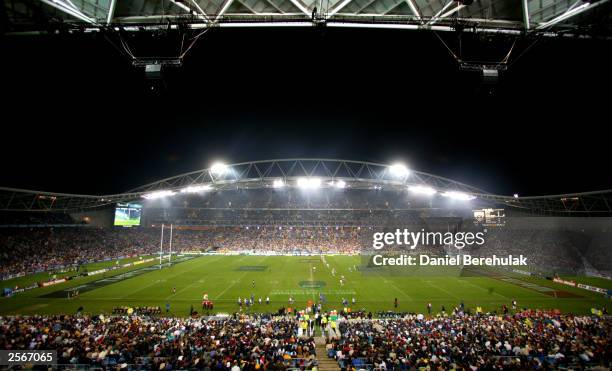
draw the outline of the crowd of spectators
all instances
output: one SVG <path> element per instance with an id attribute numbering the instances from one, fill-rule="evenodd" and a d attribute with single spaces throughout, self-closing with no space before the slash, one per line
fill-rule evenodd
<path id="1" fill-rule="evenodd" d="M 494 254 L 498 256 L 523 255 L 527 257 L 529 269 L 561 274 L 572 274 L 581 273 L 583 265 L 580 255 L 566 232 L 560 231 L 517 229 L 492 229 L 487 232 L 484 245 L 467 250 L 466 253 L 476 256 L 488 257 Z"/>
<path id="2" fill-rule="evenodd" d="M 424 316 L 420 314 L 407 314 L 385 318 L 372 319 L 371 313 L 338 318 L 337 331 L 327 332 L 326 353 L 317 356 L 335 358 L 343 370 L 364 369 L 375 370 L 404 370 L 426 368 L 432 370 L 461 369 L 481 370 L 490 369 L 547 369 L 561 367 L 585 368 L 598 366 L 609 367 L 612 358 L 612 321 L 604 316 L 578 316 L 545 312 L 524 311 L 511 314 L 481 314 L 471 315 L 460 312 L 450 315 Z M 312 369 L 318 364 L 314 337 L 304 333 L 300 335 L 298 318 L 291 315 L 280 316 L 262 315 L 219 317 L 162 318 L 134 314 L 115 316 L 56 316 L 0 317 L 0 348 L 10 350 L 58 350 L 58 364 L 127 369 L 129 365 L 139 365 L 158 370 L 183 369 L 259 370 Z"/>
<path id="3" fill-rule="evenodd" d="M 294 367 L 311 370 L 316 364 L 315 344 L 313 338 L 297 336 L 298 325 L 294 319 L 261 317 L 244 320 L 237 318 L 214 319 L 194 318 L 163 318 L 144 316 L 95 316 L 56 316 L 0 317 L 0 349 L 11 350 L 57 350 L 58 364 L 75 366 L 80 365 L 108 368 L 126 368 L 130 365 L 141 365 L 154 370 L 193 369 L 246 370 L 278 370 Z"/>
<path id="4" fill-rule="evenodd" d="M 0 228 L 0 277 L 6 277 L 11 275 L 55 270 L 72 266 L 76 266 L 90 262 L 122 257 L 144 255 L 154 252 L 156 235 L 147 229 L 109 229 L 82 227 L 36 227 L 32 228 Z"/>
<path id="5" fill-rule="evenodd" d="M 246 251 L 251 251 L 255 253 L 292 253 L 296 252 L 315 253 L 340 253 L 345 254 L 358 253 L 363 247 L 362 241 L 365 237 L 365 233 L 361 233 L 361 228 L 357 227 L 315 228 L 289 227 L 256 227 L 254 228 L 243 228 L 241 232 L 221 242 L 219 252 Z"/>
<path id="6" fill-rule="evenodd" d="M 51 272 L 92 262 L 158 253 L 160 245 L 160 227 L 116 228 L 102 228 L 83 226 L 60 227 L 0 228 L 0 278 L 37 272 Z M 324 253 L 352 254 L 372 250 L 372 236 L 374 232 L 396 230 L 390 227 L 384 228 L 357 226 L 242 225 L 226 226 L 179 226 L 172 232 L 172 248 L 173 252 L 215 251 L 221 253 L 283 254 Z M 564 231 L 496 228 L 491 228 L 484 234 L 484 245 L 474 245 L 461 251 L 443 246 L 432 245 L 418 246 L 414 249 L 407 251 L 404 246 L 385 246 L 385 253 L 420 253 L 434 255 L 464 253 L 476 256 L 488 257 L 494 254 L 498 256 L 526 255 L 530 270 L 539 270 L 547 274 L 585 274 L 585 263 L 606 274 L 612 264 L 609 233 L 586 239 Z M 425 221 L 415 219 L 407 229 L 411 231 L 435 231 L 446 233 L 452 220 L 434 219 Z M 170 232 L 166 229 L 163 242 L 165 252 L 170 248 Z M 462 231 L 469 227 L 461 228 L 456 223 L 451 231 Z"/>
<path id="7" fill-rule="evenodd" d="M 152 207 L 145 210 L 144 214 L 148 223 L 159 225 L 163 223 L 169 224 L 169 220 L 178 225 L 187 225 L 232 226 L 236 225 L 249 226 L 257 225 L 262 226 L 351 226 L 374 227 L 390 227 L 423 226 L 441 224 L 445 227 L 459 223 L 462 219 L 455 217 L 423 216 L 412 210 L 376 209 L 242 209 L 227 208 L 221 209 L 207 209 L 178 207 L 156 208 Z"/>
<path id="8" fill-rule="evenodd" d="M 460 369 L 546 369 L 573 365 L 580 369 L 597 365 L 610 367 L 612 352 L 612 323 L 609 319 L 596 317 L 524 312 L 511 315 L 456 315 L 430 318 L 419 315 L 409 315 L 400 319 L 356 320 L 343 321 L 339 325 L 341 338 L 328 340 L 328 356 L 337 359 L 343 369 L 356 369 L 402 370 L 427 368 L 433 370 Z"/>

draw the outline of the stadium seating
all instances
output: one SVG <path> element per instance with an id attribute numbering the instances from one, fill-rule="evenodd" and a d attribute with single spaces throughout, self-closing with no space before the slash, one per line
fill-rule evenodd
<path id="1" fill-rule="evenodd" d="M 162 318 L 146 316 L 56 316 L 0 317 L 0 349 L 57 349 L 59 358 L 58 363 L 75 367 L 112 367 L 118 369 L 230 369 L 235 365 L 244 370 L 313 369 L 321 359 L 335 359 L 341 369 L 388 370 L 406 370 L 424 367 L 430 369 L 528 369 L 609 367 L 612 355 L 612 324 L 607 317 L 562 315 L 543 312 L 525 312 L 504 316 L 489 314 L 472 316 L 461 313 L 445 317 L 424 317 L 420 315 L 408 315 L 393 319 L 339 318 L 340 337 L 328 338 L 324 354 L 317 354 L 315 337 L 298 337 L 298 321 L 291 316 L 252 315 L 248 317 L 204 318 Z"/>
<path id="2" fill-rule="evenodd" d="M 0 278 L 37 272 L 44 272 L 73 267 L 89 262 L 114 259 L 122 257 L 156 254 L 159 250 L 160 228 L 99 228 L 83 226 L 55 227 L 0 228 Z M 212 251 L 223 253 L 247 252 L 254 254 L 334 253 L 349 254 L 371 249 L 372 232 L 393 229 L 361 226 L 273 226 L 269 225 L 255 226 L 234 225 L 225 227 L 217 226 L 180 226 L 174 229 L 172 245 L 175 252 Z M 612 264 L 609 246 L 610 234 L 602 232 L 591 237 L 577 236 L 575 232 L 519 229 L 490 229 L 486 235 L 484 245 L 461 251 L 475 256 L 526 255 L 531 269 L 551 274 L 583 274 L 587 271 L 606 274 Z M 437 231 L 446 229 L 449 225 L 436 218 L 425 221 L 412 219 L 411 228 L 415 230 Z M 387 248 L 386 251 L 438 254 L 444 254 L 443 246 L 421 246 L 409 252 L 398 246 Z M 458 253 L 452 248 L 446 248 L 446 253 Z M 169 236 L 166 232 L 165 245 L 169 243 Z"/>

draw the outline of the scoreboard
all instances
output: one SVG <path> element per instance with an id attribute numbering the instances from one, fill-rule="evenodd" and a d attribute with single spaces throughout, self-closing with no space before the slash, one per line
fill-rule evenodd
<path id="1" fill-rule="evenodd" d="M 474 220 L 474 224 L 478 226 L 493 227 L 499 227 L 505 225 L 505 209 L 493 209 L 489 208 L 487 209 L 481 209 L 473 210 Z"/>

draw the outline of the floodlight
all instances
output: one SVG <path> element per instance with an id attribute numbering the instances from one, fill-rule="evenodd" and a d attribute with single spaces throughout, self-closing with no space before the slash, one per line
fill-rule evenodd
<path id="1" fill-rule="evenodd" d="M 465 193 L 457 191 L 448 191 L 443 193 L 442 192 L 442 196 L 457 200 L 463 201 L 467 201 L 475 199 L 476 197 L 472 195 Z"/>
<path id="2" fill-rule="evenodd" d="M 228 166 L 226 164 L 220 163 L 216 163 L 211 166 L 210 170 L 213 174 L 218 176 L 222 175 L 228 170 Z"/>
<path id="3" fill-rule="evenodd" d="M 408 190 L 414 193 L 426 195 L 433 195 L 437 193 L 437 191 L 431 187 L 419 185 L 408 186 Z"/>
<path id="4" fill-rule="evenodd" d="M 213 188 L 209 185 L 199 185 L 195 186 L 189 186 L 180 190 L 181 193 L 197 193 L 210 190 Z"/>
<path id="5" fill-rule="evenodd" d="M 298 187 L 306 189 L 310 189 L 319 188 L 321 185 L 321 179 L 319 178 L 298 178 L 297 183 Z"/>
<path id="6" fill-rule="evenodd" d="M 342 189 L 346 187 L 346 182 L 342 180 L 339 180 L 334 183 L 336 184 L 334 184 L 336 188 Z"/>
<path id="7" fill-rule="evenodd" d="M 517 193 L 516 193 L 512 196 L 515 198 L 519 198 L 519 194 Z"/>
<path id="8" fill-rule="evenodd" d="M 281 188 L 285 186 L 285 184 L 283 180 L 281 179 L 275 179 L 273 182 L 273 188 Z"/>
<path id="9" fill-rule="evenodd" d="M 160 191 L 157 191 L 142 195 L 142 197 L 149 200 L 158 199 L 175 195 L 177 193 L 176 192 L 168 190 L 164 190 Z"/>
<path id="10" fill-rule="evenodd" d="M 409 170 L 405 165 L 397 163 L 389 166 L 389 172 L 393 175 L 397 177 L 401 177 L 405 176 L 409 174 Z"/>

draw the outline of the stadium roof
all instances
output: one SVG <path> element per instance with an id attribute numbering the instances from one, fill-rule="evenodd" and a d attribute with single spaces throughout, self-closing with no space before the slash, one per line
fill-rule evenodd
<path id="1" fill-rule="evenodd" d="M 612 23 L 611 0 L 392 0 L 139 0 L 129 1 L 107 0 L 3 0 L 4 32 L 46 31 L 54 24 L 85 26 L 90 30 L 98 30 L 107 26 L 116 26 L 126 30 L 141 30 L 138 25 L 167 27 L 169 21 L 175 29 L 179 24 L 190 28 L 281 26 L 310 27 L 323 24 L 332 27 L 419 29 L 443 31 L 455 30 L 459 25 L 467 31 L 486 31 L 519 34 L 527 32 L 550 31 L 550 35 L 558 35 L 557 31 L 590 34 L 595 29 L 605 29 L 607 35 Z"/>
<path id="2" fill-rule="evenodd" d="M 283 187 L 295 188 L 313 186 L 307 180 L 316 180 L 315 188 L 329 188 L 336 187 L 365 190 L 390 190 L 414 192 L 416 197 L 444 196 L 466 200 L 474 198 L 497 205 L 523 210 L 530 213 L 553 215 L 612 216 L 612 189 L 599 191 L 567 194 L 523 197 L 516 195 L 497 195 L 466 184 L 432 174 L 411 170 L 399 164 L 390 165 L 367 162 L 332 159 L 280 159 L 239 163 L 226 165 L 218 164 L 208 168 L 160 180 L 120 194 L 108 195 L 83 195 L 36 191 L 10 188 L 0 188 L 0 210 L 9 211 L 74 211 L 109 206 L 119 202 L 128 202 L 147 198 L 168 197 L 176 194 L 244 189 L 271 189 Z"/>

